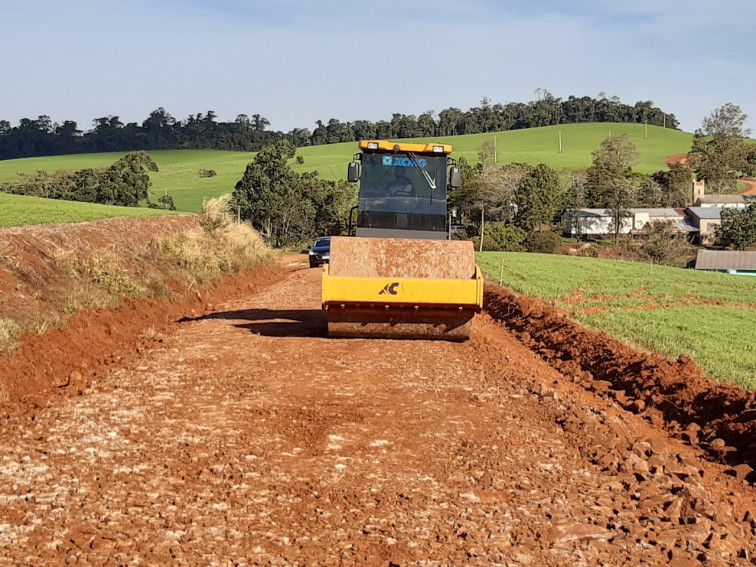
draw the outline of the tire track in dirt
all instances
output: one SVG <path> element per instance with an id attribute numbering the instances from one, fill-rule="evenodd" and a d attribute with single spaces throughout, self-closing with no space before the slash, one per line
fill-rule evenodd
<path id="1" fill-rule="evenodd" d="M 0 430 L 0 564 L 185 563 L 193 564 L 346 565 L 640 565 L 751 565 L 756 549 L 756 499 L 753 487 L 725 474 L 728 467 L 703 460 L 700 448 L 683 444 L 632 412 L 581 387 L 551 367 L 485 315 L 476 318 L 472 340 L 466 344 L 420 341 L 326 339 L 324 314 L 319 309 L 319 270 L 301 269 L 274 285 L 243 299 L 217 303 L 211 312 L 184 320 L 150 347 L 70 394 L 40 399 L 36 410 L 7 416 Z"/>

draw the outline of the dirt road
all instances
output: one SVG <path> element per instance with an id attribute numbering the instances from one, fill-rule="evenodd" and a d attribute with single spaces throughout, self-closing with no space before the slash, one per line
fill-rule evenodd
<path id="1" fill-rule="evenodd" d="M 738 194 L 751 195 L 756 195 L 756 179 L 752 178 L 742 178 L 738 180 L 744 184 L 745 188 L 737 192 Z"/>
<path id="2" fill-rule="evenodd" d="M 471 342 L 460 344 L 420 341 L 325 339 L 325 320 L 319 308 L 319 271 L 301 267 L 278 284 L 245 299 L 214 306 L 213 312 L 177 323 L 160 343 L 74 393 L 51 397 L 33 412 L 8 416 L 0 428 L 0 564 L 385 565 L 755 565 L 756 552 L 756 490 L 744 481 L 725 474 L 726 467 L 702 459 L 698 449 L 671 438 L 650 423 L 568 380 L 485 315 L 476 318 Z"/>

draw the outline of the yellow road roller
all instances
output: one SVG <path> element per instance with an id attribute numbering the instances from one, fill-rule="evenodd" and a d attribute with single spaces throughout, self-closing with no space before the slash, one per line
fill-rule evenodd
<path id="1" fill-rule="evenodd" d="M 426 143 L 398 143 L 381 140 L 366 140 L 359 143 L 360 151 L 348 166 L 348 181 L 360 182 L 359 199 L 353 229 L 350 214 L 350 236 L 331 237 L 330 264 L 325 266 L 322 278 L 322 305 L 327 312 L 329 336 L 462 340 L 470 339 L 472 318 L 482 308 L 483 286 L 482 274 L 475 263 L 473 242 L 450 239 L 450 226 L 447 211 L 447 187 L 458 187 L 461 182 L 460 172 L 450 154 L 453 148 L 448 144 Z"/>

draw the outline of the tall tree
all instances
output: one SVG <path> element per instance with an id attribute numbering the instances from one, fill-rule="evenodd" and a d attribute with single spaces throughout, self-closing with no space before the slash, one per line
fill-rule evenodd
<path id="1" fill-rule="evenodd" d="M 514 219 L 515 225 L 527 231 L 531 232 L 536 230 L 540 231 L 543 225 L 551 225 L 563 204 L 563 195 L 557 173 L 546 164 L 538 164 L 521 179 L 515 194 L 517 205 L 517 213 Z"/>
<path id="2" fill-rule="evenodd" d="M 616 136 L 610 136 L 603 140 L 599 148 L 592 153 L 593 159 L 592 165 L 587 169 L 586 194 L 588 203 L 594 207 L 605 207 L 607 202 L 606 194 L 610 189 L 610 185 L 615 179 L 626 178 L 632 174 L 632 167 L 637 164 L 639 154 L 636 147 L 625 134 Z"/>
<path id="3" fill-rule="evenodd" d="M 263 131 L 266 127 L 270 125 L 270 121 L 266 118 L 258 114 L 253 114 L 252 121 L 253 129 L 257 131 Z"/>
<path id="4" fill-rule="evenodd" d="M 475 205 L 479 200 L 478 194 L 479 186 L 479 180 L 482 170 L 482 164 L 472 164 L 463 156 L 458 159 L 458 166 L 461 172 L 462 178 L 462 186 L 450 189 L 448 195 L 448 200 L 450 207 L 456 209 L 460 217 L 470 216 Z"/>
<path id="5" fill-rule="evenodd" d="M 149 190 L 151 186 L 151 182 L 148 171 L 157 172 L 159 167 L 145 151 L 138 151 L 129 153 L 105 170 L 101 185 L 109 187 L 109 194 L 103 195 L 104 203 L 125 206 L 138 206 L 141 201 L 149 200 Z"/>
<path id="6" fill-rule="evenodd" d="M 626 220 L 630 215 L 629 209 L 635 202 L 635 188 L 631 182 L 627 179 L 622 177 L 614 177 L 608 183 L 604 194 L 605 204 L 605 208 L 611 219 L 610 225 L 613 233 L 615 243 L 617 243 L 621 232 Z"/>
<path id="7" fill-rule="evenodd" d="M 239 126 L 240 130 L 246 132 L 251 128 L 251 121 L 248 115 L 244 114 L 238 114 L 234 122 Z"/>
<path id="8" fill-rule="evenodd" d="M 579 241 L 582 235 L 582 210 L 587 208 L 587 203 L 586 186 L 587 180 L 585 172 L 573 172 L 570 177 L 568 188 L 565 197 L 565 203 L 566 211 L 569 216 L 575 237 Z"/>
<path id="9" fill-rule="evenodd" d="M 292 191 L 297 182 L 297 175 L 288 164 L 288 160 L 294 157 L 296 149 L 289 141 L 282 141 L 277 144 L 263 148 L 247 166 L 242 178 L 236 185 L 233 194 L 233 202 L 239 209 L 241 218 L 249 221 L 263 236 L 277 240 L 282 236 L 285 215 L 292 197 Z"/>
<path id="10" fill-rule="evenodd" d="M 659 171 L 654 173 L 651 177 L 661 187 L 661 206 L 668 207 L 684 207 L 691 197 L 692 177 L 692 172 L 688 164 L 683 162 L 671 163 L 668 171 Z"/>
<path id="11" fill-rule="evenodd" d="M 662 186 L 650 176 L 642 179 L 638 188 L 636 205 L 643 207 L 661 207 L 663 204 L 663 193 Z"/>
<path id="12" fill-rule="evenodd" d="M 713 111 L 702 121 L 702 127 L 696 131 L 689 156 L 689 160 L 698 179 L 703 181 L 718 195 L 735 190 L 738 178 L 743 174 L 752 170 L 752 165 L 749 161 L 749 148 L 745 139 L 751 132 L 744 126 L 748 118 L 738 106 L 729 102 Z"/>

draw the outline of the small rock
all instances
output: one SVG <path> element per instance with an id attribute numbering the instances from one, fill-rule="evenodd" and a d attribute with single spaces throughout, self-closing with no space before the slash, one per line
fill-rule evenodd
<path id="1" fill-rule="evenodd" d="M 611 532 L 603 528 L 596 526 L 581 524 L 573 524 L 567 525 L 555 526 L 548 531 L 547 538 L 553 545 L 558 545 L 576 541 L 606 541 L 612 536 Z"/>
<path id="2" fill-rule="evenodd" d="M 743 463 L 733 467 L 732 469 L 727 472 L 739 480 L 746 480 L 751 473 L 755 470 L 748 464 Z"/>

